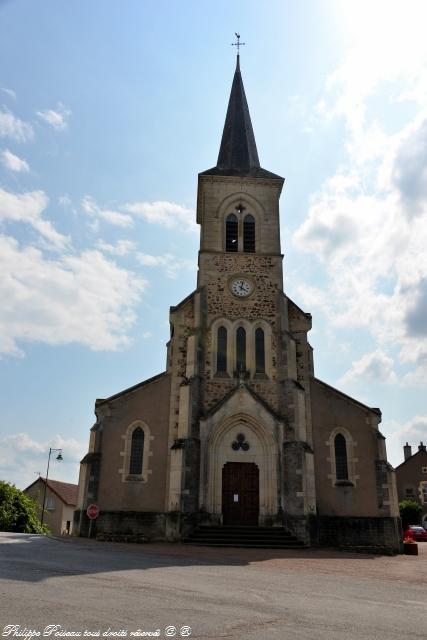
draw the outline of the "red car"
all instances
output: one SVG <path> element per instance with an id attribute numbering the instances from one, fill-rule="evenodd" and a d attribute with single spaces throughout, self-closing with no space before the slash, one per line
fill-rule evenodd
<path id="1" fill-rule="evenodd" d="M 410 538 L 416 541 L 427 541 L 427 531 L 421 526 L 414 525 L 410 525 L 405 531 L 403 535 L 404 539 Z"/>

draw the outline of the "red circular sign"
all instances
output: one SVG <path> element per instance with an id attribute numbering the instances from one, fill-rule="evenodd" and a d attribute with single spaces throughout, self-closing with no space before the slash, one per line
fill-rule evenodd
<path id="1" fill-rule="evenodd" d="M 88 517 L 91 519 L 96 519 L 99 515 L 99 509 L 98 505 L 94 504 L 90 504 L 87 508 L 86 512 Z"/>

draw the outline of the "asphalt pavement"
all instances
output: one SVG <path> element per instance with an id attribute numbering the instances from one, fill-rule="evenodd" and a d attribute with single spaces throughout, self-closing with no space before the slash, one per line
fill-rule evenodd
<path id="1" fill-rule="evenodd" d="M 184 637 L 241 640 L 299 640 L 376 640 L 427 639 L 427 543 L 419 545 L 420 555 L 387 557 L 345 553 L 332 550 L 296 550 L 216 549 L 164 543 L 137 545 L 106 543 L 74 538 L 57 539 L 34 535 L 0 533 L 0 630 L 2 637 L 31 639 L 36 638 L 107 638 Z"/>

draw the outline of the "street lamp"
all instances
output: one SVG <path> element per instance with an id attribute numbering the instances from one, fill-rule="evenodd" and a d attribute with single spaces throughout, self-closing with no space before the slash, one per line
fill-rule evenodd
<path id="1" fill-rule="evenodd" d="M 48 477 L 49 471 L 50 459 L 52 452 L 58 452 L 58 454 L 56 458 L 57 461 L 61 461 L 63 460 L 62 453 L 62 449 L 49 448 L 49 452 L 47 468 L 44 491 L 42 510 L 41 517 L 41 525 L 43 525 L 44 520 L 44 516 L 46 496 Z"/>

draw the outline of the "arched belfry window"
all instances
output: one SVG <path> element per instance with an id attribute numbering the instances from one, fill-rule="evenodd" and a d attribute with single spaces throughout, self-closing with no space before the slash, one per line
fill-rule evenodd
<path id="1" fill-rule="evenodd" d="M 130 460 L 129 469 L 129 474 L 134 475 L 139 475 L 142 473 L 143 463 L 144 441 L 144 432 L 141 427 L 137 427 L 132 433 L 131 446 Z"/>
<path id="2" fill-rule="evenodd" d="M 227 329 L 222 326 L 218 328 L 217 337 L 217 364 L 216 371 L 222 373 L 227 373 Z"/>
<path id="3" fill-rule="evenodd" d="M 257 328 L 255 332 L 255 372 L 263 374 L 265 373 L 265 338 L 263 329 Z"/>
<path id="4" fill-rule="evenodd" d="M 246 370 L 246 332 L 243 327 L 239 327 L 236 332 L 236 369 L 238 375 Z"/>
<path id="5" fill-rule="evenodd" d="M 249 214 L 245 216 L 243 224 L 243 248 L 244 252 L 252 253 L 255 252 L 255 218 Z"/>
<path id="6" fill-rule="evenodd" d="M 340 433 L 335 436 L 334 442 L 335 454 L 336 476 L 336 480 L 348 480 L 348 470 L 347 453 L 346 440 L 344 436 Z"/>
<path id="7" fill-rule="evenodd" d="M 230 214 L 226 219 L 226 252 L 238 252 L 238 220 L 236 214 Z"/>

